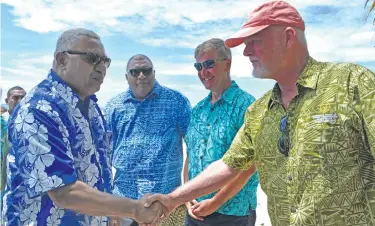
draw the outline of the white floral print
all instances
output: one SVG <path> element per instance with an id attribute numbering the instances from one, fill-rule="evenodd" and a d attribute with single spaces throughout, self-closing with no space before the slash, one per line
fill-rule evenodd
<path id="1" fill-rule="evenodd" d="M 20 104 L 20 108 L 15 113 L 15 117 L 9 123 L 9 139 L 11 143 L 7 160 L 7 172 L 10 188 L 5 192 L 4 217 L 7 225 L 40 225 L 39 220 L 49 225 L 75 225 L 82 222 L 86 222 L 90 225 L 107 225 L 107 217 L 92 217 L 56 207 L 46 192 L 72 182 L 79 180 L 95 188 L 99 188 L 103 191 L 112 191 L 112 174 L 104 178 L 99 174 L 104 170 L 111 172 L 107 154 L 109 146 L 107 139 L 103 139 L 105 129 L 103 120 L 97 120 L 101 116 L 99 108 L 94 101 L 90 100 L 89 121 L 83 116 L 77 105 L 79 98 L 74 92 L 51 71 L 50 75 L 26 96 Z M 90 130 L 89 122 L 95 122 L 92 126 L 93 130 Z M 99 156 L 103 156 L 104 161 L 100 162 Z"/>

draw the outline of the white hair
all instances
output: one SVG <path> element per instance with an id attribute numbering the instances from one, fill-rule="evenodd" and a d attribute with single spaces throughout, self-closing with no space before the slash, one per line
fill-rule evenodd
<path id="1" fill-rule="evenodd" d="M 57 42 L 55 51 L 55 55 L 60 52 L 71 50 L 75 45 L 79 43 L 82 38 L 87 37 L 94 39 L 100 40 L 100 37 L 94 32 L 90 30 L 81 28 L 77 28 L 75 29 L 71 29 L 66 31 L 60 35 Z"/>

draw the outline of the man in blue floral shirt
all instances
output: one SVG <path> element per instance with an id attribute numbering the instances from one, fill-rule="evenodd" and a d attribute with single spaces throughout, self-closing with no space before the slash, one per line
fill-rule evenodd
<path id="1" fill-rule="evenodd" d="M 159 215 L 161 208 L 160 204 L 149 209 L 144 209 L 143 200 L 137 201 L 113 196 L 109 194 L 112 190 L 111 157 L 110 147 L 111 136 L 107 129 L 107 125 L 97 104 L 97 99 L 93 94 L 99 90 L 110 62 L 98 35 L 91 31 L 83 29 L 73 29 L 65 32 L 59 37 L 54 56 L 53 69 L 49 72 L 48 77 L 31 90 L 15 109 L 9 121 L 9 153 L 7 157 L 7 185 L 4 201 L 4 215 L 5 225 L 65 225 L 69 226 L 88 225 L 107 225 L 109 221 L 107 216 L 116 217 L 127 216 L 146 223 L 154 221 Z"/>

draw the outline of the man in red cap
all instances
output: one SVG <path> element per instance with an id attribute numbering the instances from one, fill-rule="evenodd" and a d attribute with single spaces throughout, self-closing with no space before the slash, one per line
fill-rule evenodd
<path id="1" fill-rule="evenodd" d="M 268 210 L 273 226 L 298 225 L 338 225 L 342 226 L 361 225 L 375 225 L 375 74 L 366 68 L 350 63 L 329 63 L 316 61 L 309 55 L 304 32 L 305 26 L 303 20 L 295 8 L 283 1 L 272 1 L 264 4 L 253 11 L 241 29 L 225 42 L 229 48 L 245 43 L 244 55 L 249 58 L 253 66 L 254 77 L 273 79 L 277 82 L 273 88 L 248 108 L 244 124 L 237 134 L 231 146 L 222 159 L 213 163 L 197 177 L 168 195 L 155 195 L 148 198 L 147 205 L 158 199 L 167 207 L 166 213 L 180 204 L 221 188 L 242 171 L 256 164 L 259 173 L 261 186 L 268 197 Z"/>

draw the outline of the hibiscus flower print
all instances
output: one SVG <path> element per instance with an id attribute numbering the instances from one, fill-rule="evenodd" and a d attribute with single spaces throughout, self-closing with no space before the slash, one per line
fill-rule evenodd
<path id="1" fill-rule="evenodd" d="M 27 152 L 28 161 L 32 164 L 33 164 L 36 169 L 44 171 L 46 167 L 48 167 L 52 165 L 55 159 L 53 155 L 50 152 L 50 147 L 47 143 L 43 142 L 41 143 L 31 139 L 28 148 L 29 152 Z"/>
<path id="2" fill-rule="evenodd" d="M 34 169 L 35 170 L 31 171 L 30 176 L 27 183 L 29 184 L 30 188 L 34 188 L 34 191 L 37 193 L 43 192 L 51 190 L 53 183 L 52 179 L 48 177 L 44 170 Z"/>
<path id="3" fill-rule="evenodd" d="M 37 104 L 36 108 L 44 112 L 48 112 L 47 113 L 51 111 L 52 111 L 52 107 L 51 107 L 49 102 L 46 100 L 39 100 Z"/>

